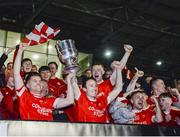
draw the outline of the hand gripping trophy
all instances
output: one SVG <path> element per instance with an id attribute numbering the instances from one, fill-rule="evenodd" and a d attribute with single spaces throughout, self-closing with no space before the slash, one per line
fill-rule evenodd
<path id="1" fill-rule="evenodd" d="M 63 72 L 66 73 L 74 72 L 77 73 L 80 69 L 80 67 L 77 62 L 78 60 L 78 52 L 75 46 L 75 41 L 71 39 L 66 39 L 61 41 L 59 40 L 57 41 L 56 48 L 58 56 L 59 59 L 61 63 L 65 65 L 64 70 Z"/>

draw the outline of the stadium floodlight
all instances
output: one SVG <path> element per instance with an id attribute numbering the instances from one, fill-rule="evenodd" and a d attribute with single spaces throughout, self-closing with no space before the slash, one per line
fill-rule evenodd
<path id="1" fill-rule="evenodd" d="M 157 66 L 161 66 L 162 64 L 162 62 L 161 61 L 157 61 L 156 64 Z"/>
<path id="2" fill-rule="evenodd" d="M 108 50 L 106 51 L 105 52 L 105 57 L 110 58 L 112 54 L 113 53 L 109 50 Z"/>

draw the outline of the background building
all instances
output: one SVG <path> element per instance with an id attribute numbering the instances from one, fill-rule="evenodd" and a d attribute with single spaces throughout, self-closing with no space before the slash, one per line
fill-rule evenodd
<path id="1" fill-rule="evenodd" d="M 30 58 L 32 61 L 38 68 L 43 65 L 47 65 L 49 62 L 54 61 L 59 65 L 57 76 L 60 77 L 61 77 L 61 72 L 63 68 L 63 66 L 60 62 L 57 56 L 57 53 L 55 48 L 56 40 L 50 40 L 50 41 L 44 44 L 41 44 L 37 46 L 28 47 L 25 51 L 23 55 L 23 58 Z M 14 48 L 20 41 L 22 37 L 23 39 L 24 34 L 19 33 L 10 31 L 2 30 L 0 30 L 0 55 L 2 55 L 3 51 L 4 48 L 9 47 Z M 79 53 L 78 61 L 81 67 L 81 72 L 80 70 L 79 74 L 91 65 L 92 56 L 93 55 L 80 52 Z M 13 56 L 14 52 L 13 52 L 11 53 L 10 53 L 6 62 L 4 63 L 6 64 L 11 61 L 13 60 Z M 76 47 L 78 46 L 77 44 Z"/>

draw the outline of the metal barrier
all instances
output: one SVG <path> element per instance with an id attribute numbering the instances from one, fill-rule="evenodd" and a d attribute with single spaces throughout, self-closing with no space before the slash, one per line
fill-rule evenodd
<path id="1" fill-rule="evenodd" d="M 152 136 L 157 136 L 161 135 L 162 136 L 166 135 L 170 136 L 174 135 L 179 136 L 180 134 L 180 126 L 172 127 L 151 126 L 139 125 L 129 125 L 109 124 L 105 124 L 85 123 L 69 123 L 55 122 L 35 121 L 9 121 L 1 120 L 0 123 L 0 130 L 2 133 L 2 129 L 3 125 L 6 125 L 7 129 L 3 128 L 4 135 L 11 136 L 58 136 L 62 135 L 64 136 L 68 135 L 79 136 L 85 135 L 92 136 L 90 135 L 98 136 L 96 135 L 105 136 L 112 136 L 116 135 L 121 136 L 141 136 L 145 135 Z"/>

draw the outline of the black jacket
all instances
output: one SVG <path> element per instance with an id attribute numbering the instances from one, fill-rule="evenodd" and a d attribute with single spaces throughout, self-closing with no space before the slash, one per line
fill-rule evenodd
<path id="1" fill-rule="evenodd" d="M 5 75 L 1 70 L 3 66 L 5 61 L 7 60 L 8 56 L 4 54 L 2 54 L 2 56 L 0 58 L 0 87 L 1 87 L 5 86 L 6 82 L 5 79 Z"/>

